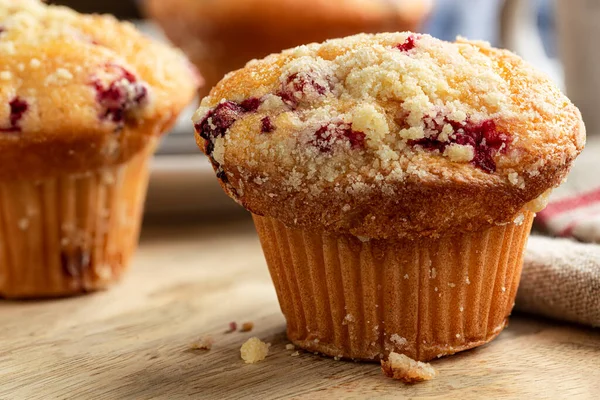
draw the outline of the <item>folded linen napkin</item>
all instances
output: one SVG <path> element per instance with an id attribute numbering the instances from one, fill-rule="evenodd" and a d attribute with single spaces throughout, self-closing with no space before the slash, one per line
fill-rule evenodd
<path id="1" fill-rule="evenodd" d="M 536 225 L 553 236 L 567 237 L 572 239 L 555 239 L 535 235 L 531 237 L 526 251 L 522 277 L 516 303 L 516 309 L 567 321 L 600 327 L 600 244 L 592 244 L 600 242 L 600 137 L 592 137 L 581 156 L 576 161 L 567 182 L 553 193 L 547 208 L 537 215 Z"/>
<path id="2" fill-rule="evenodd" d="M 525 257 L 524 266 L 516 303 L 516 309 L 561 320 L 600 327 L 600 245 L 579 243 L 568 239 L 556 239 L 539 236 L 532 236 L 529 241 L 528 248 Z"/>

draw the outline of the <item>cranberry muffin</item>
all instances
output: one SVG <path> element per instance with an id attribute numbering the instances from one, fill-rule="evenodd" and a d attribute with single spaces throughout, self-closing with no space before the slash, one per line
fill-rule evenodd
<path id="1" fill-rule="evenodd" d="M 17 297 L 64 296 L 103 288 L 120 277 L 136 247 L 148 176 L 148 163 L 160 135 L 174 123 L 178 114 L 194 97 L 200 79 L 192 66 L 178 50 L 147 40 L 128 23 L 121 23 L 109 16 L 81 15 L 67 8 L 46 5 L 36 0 L 0 0 L 0 168 L 0 296 Z"/>
<path id="2" fill-rule="evenodd" d="M 468 349 L 490 341 L 506 326 L 518 286 L 524 249 L 535 212 L 543 208 L 547 192 L 561 183 L 584 146 L 585 130 L 579 111 L 546 77 L 515 55 L 480 42 L 461 40 L 451 43 L 407 32 L 356 36 L 303 46 L 247 64 L 245 68 L 227 75 L 202 102 L 194 118 L 198 145 L 211 159 L 221 185 L 232 198 L 252 212 L 283 312 L 288 322 L 288 337 L 299 347 L 333 356 L 376 361 L 393 351 L 423 361 Z"/>
<path id="3" fill-rule="evenodd" d="M 198 0 L 145 0 L 147 14 L 157 21 L 171 40 L 183 49 L 200 70 L 207 82 L 201 95 L 205 95 L 227 73 L 242 67 L 251 59 L 259 58 L 296 46 L 354 34 L 409 30 L 417 30 L 432 8 L 431 0 L 223 0 L 216 1 Z"/>

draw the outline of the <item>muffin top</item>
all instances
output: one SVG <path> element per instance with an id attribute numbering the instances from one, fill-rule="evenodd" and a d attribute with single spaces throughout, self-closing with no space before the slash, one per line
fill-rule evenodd
<path id="1" fill-rule="evenodd" d="M 488 44 L 461 40 L 451 44 L 425 35 L 407 32 L 372 35 L 360 35 L 300 47 L 254 62 L 224 78 L 203 101 L 194 118 L 199 147 L 210 157 L 223 187 L 231 197 L 256 214 L 274 217 L 289 225 L 375 238 L 433 236 L 470 231 L 521 220 L 519 213 L 525 208 L 539 208 L 539 198 L 563 181 L 572 163 L 585 144 L 585 129 L 578 110 L 547 77 L 510 52 L 491 48 Z"/>
<path id="2" fill-rule="evenodd" d="M 131 24 L 118 22 L 113 16 L 81 15 L 67 8 L 43 5 L 39 0 L 0 0 L 0 155 L 0 179 L 35 179 L 63 173 L 76 173 L 124 162 L 142 149 L 151 138 L 167 130 L 195 94 L 200 78 L 181 53 L 167 46 L 156 43 L 139 34 Z"/>

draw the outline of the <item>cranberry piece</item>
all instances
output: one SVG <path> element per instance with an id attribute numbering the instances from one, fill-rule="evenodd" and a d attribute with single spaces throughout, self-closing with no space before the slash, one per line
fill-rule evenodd
<path id="1" fill-rule="evenodd" d="M 282 85 L 281 91 L 277 94 L 282 100 L 286 104 L 293 109 L 297 108 L 299 103 L 299 99 L 307 94 L 307 92 L 311 91 L 321 96 L 326 94 L 332 88 L 326 87 L 319 83 L 313 78 L 302 76 L 297 73 L 294 73 L 287 78 L 285 84 Z"/>
<path id="2" fill-rule="evenodd" d="M 28 104 L 24 101 L 17 97 L 9 103 L 11 109 L 11 113 L 10 118 L 11 125 L 15 126 L 23 116 L 28 109 Z"/>
<path id="3" fill-rule="evenodd" d="M 141 106 L 146 100 L 148 96 L 148 92 L 145 86 L 139 82 L 133 74 L 122 67 L 114 65 L 110 65 L 111 68 L 116 68 L 119 72 L 118 77 L 107 86 L 96 79 L 92 82 L 97 94 L 97 100 L 104 109 L 100 117 L 103 119 L 107 119 L 115 123 L 121 123 L 126 119 L 127 113 L 137 107 Z"/>
<path id="4" fill-rule="evenodd" d="M 404 43 L 396 45 L 395 48 L 401 51 L 406 52 L 407 52 L 415 48 L 416 44 L 416 39 L 415 35 L 410 35 L 405 41 Z"/>
<path id="5" fill-rule="evenodd" d="M 206 117 L 199 123 L 195 124 L 195 129 L 202 138 L 206 140 L 206 144 L 205 153 L 210 156 L 214 148 L 214 139 L 218 137 L 223 137 L 227 131 L 243 114 L 256 111 L 262 102 L 259 98 L 249 98 L 238 104 L 232 101 L 226 101 L 221 103 L 207 113 Z"/>
<path id="6" fill-rule="evenodd" d="M 208 140 L 206 144 L 205 151 L 205 153 L 209 156 L 211 156 L 214 150 L 214 143 L 210 140 Z"/>
<path id="7" fill-rule="evenodd" d="M 17 125 L 27 111 L 29 107 L 27 102 L 23 100 L 16 96 L 9 104 L 10 108 L 10 116 L 9 118 L 10 122 L 10 126 L 7 128 L 0 128 L 0 132 L 20 132 L 22 128 Z"/>
<path id="8" fill-rule="evenodd" d="M 479 139 L 474 147 L 475 149 L 475 156 L 472 162 L 474 165 L 487 172 L 491 173 L 496 171 L 496 165 L 493 158 L 500 150 L 505 148 L 513 139 L 507 134 L 498 130 L 494 121 L 489 120 L 478 124 L 467 124 L 464 129 L 466 135 Z"/>
<path id="9" fill-rule="evenodd" d="M 270 118 L 271 117 L 264 117 L 261 121 L 261 132 L 264 133 L 270 133 L 274 131 L 275 129 L 275 127 L 272 122 Z"/>
<path id="10" fill-rule="evenodd" d="M 259 108 L 262 103 L 262 101 L 258 98 L 249 98 L 240 103 L 240 107 L 246 112 L 254 112 Z"/>
<path id="11" fill-rule="evenodd" d="M 231 101 L 227 101 L 221 103 L 207 114 L 205 118 L 200 123 L 196 125 L 196 129 L 201 137 L 210 142 L 215 138 L 224 136 L 226 132 L 244 112 L 244 109 L 236 103 Z"/>
<path id="12" fill-rule="evenodd" d="M 481 169 L 489 173 L 492 173 L 496 171 L 496 164 L 493 158 L 493 152 L 477 149 L 475 153 L 474 159 L 472 160 L 472 164 Z"/>
<path id="13" fill-rule="evenodd" d="M 322 152 L 331 152 L 333 148 L 334 143 L 338 141 L 346 140 L 349 142 L 352 149 L 359 149 L 364 148 L 366 135 L 362 132 L 353 130 L 352 127 L 346 124 L 337 124 L 334 126 L 328 125 L 320 127 L 315 133 L 315 137 L 311 142 L 311 144 L 318 148 Z"/>
<path id="14" fill-rule="evenodd" d="M 489 173 L 496 172 L 496 164 L 493 157 L 501 150 L 505 148 L 512 140 L 511 136 L 498 130 L 496 124 L 493 120 L 488 120 L 478 123 L 473 123 L 467 120 L 464 124 L 445 120 L 445 122 L 451 124 L 455 131 L 454 135 L 450 137 L 448 141 L 439 141 L 439 135 L 442 129 L 437 123 L 433 123 L 433 126 L 426 124 L 428 128 L 435 131 L 434 135 L 422 139 L 409 141 L 409 145 L 418 145 L 427 150 L 444 152 L 447 146 L 451 144 L 467 145 L 474 147 L 474 157 L 471 163 L 475 166 Z"/>
<path id="15" fill-rule="evenodd" d="M 217 172 L 216 177 L 223 182 L 226 183 L 228 182 L 228 178 L 225 172 L 226 171 L 221 170 Z"/>
<path id="16" fill-rule="evenodd" d="M 224 333 L 229 333 L 236 332 L 237 330 L 237 323 L 234 321 L 229 323 L 229 330 Z"/>
<path id="17" fill-rule="evenodd" d="M 133 83 L 138 81 L 135 75 L 129 71 L 122 67 L 117 65 L 113 65 L 113 67 L 116 67 L 122 73 L 123 77 L 124 78 L 128 81 Z"/>
<path id="18" fill-rule="evenodd" d="M 77 247 L 74 251 L 70 252 L 63 251 L 60 256 L 62 269 L 65 276 L 72 278 L 77 278 L 82 277 L 85 271 L 91 267 L 91 257 L 89 252 Z"/>
<path id="19" fill-rule="evenodd" d="M 439 150 L 437 151 L 443 152 L 449 143 L 440 141 L 433 137 L 431 138 L 425 138 L 417 140 L 413 140 L 409 141 L 409 144 L 414 145 L 418 145 L 425 149 L 430 151 L 434 151 Z"/>
<path id="20" fill-rule="evenodd" d="M 2 26 L 0 26 L 0 36 L 5 30 L 6 29 Z"/>
<path id="21" fill-rule="evenodd" d="M 328 126 L 323 126 L 316 131 L 314 139 L 311 142 L 312 145 L 319 148 L 320 151 L 325 152 L 330 152 L 332 149 L 332 143 L 335 139 L 331 133 Z"/>
<path id="22" fill-rule="evenodd" d="M 349 140 L 352 149 L 357 149 L 364 148 L 365 144 L 365 142 L 366 134 L 360 131 L 355 131 L 350 128 L 349 128 L 345 130 L 344 129 L 343 136 L 348 140 Z"/>
<path id="23" fill-rule="evenodd" d="M 204 119 L 195 125 L 195 130 L 205 141 L 205 147 L 204 152 L 210 159 L 214 167 L 217 172 L 216 176 L 224 183 L 228 183 L 228 178 L 225 172 L 217 161 L 212 156 L 214 149 L 214 139 L 225 136 L 230 127 L 241 117 L 247 113 L 255 112 L 262 104 L 262 100 L 258 98 L 250 98 L 239 103 L 231 101 L 225 101 L 220 103 L 214 108 L 207 113 Z"/>
<path id="24" fill-rule="evenodd" d="M 291 84 L 293 88 L 296 92 L 304 92 L 307 85 L 313 88 L 318 94 L 323 95 L 327 92 L 327 88 L 318 83 L 312 78 L 308 79 L 300 77 L 298 73 L 290 75 L 287 79 L 286 86 Z"/>

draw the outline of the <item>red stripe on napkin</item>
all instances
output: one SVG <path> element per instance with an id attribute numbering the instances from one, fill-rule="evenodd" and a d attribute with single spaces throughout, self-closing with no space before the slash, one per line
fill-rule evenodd
<path id="1" fill-rule="evenodd" d="M 594 203 L 600 202 L 600 188 L 586 193 L 582 193 L 579 195 L 570 197 L 550 203 L 545 210 L 539 213 L 539 217 L 543 220 L 550 219 L 562 213 L 587 206 Z"/>

